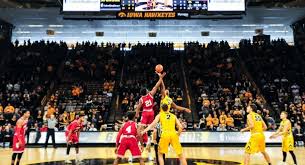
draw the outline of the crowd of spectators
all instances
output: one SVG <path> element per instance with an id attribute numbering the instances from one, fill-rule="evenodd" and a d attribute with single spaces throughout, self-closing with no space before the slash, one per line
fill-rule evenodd
<path id="1" fill-rule="evenodd" d="M 25 41 L 21 46 L 17 40 L 12 49 L 6 68 L 6 71 L 1 74 L 0 91 L 0 126 L 1 130 L 0 139 L 1 142 L 6 141 L 7 134 L 3 134 L 7 128 L 12 132 L 18 118 L 22 109 L 29 109 L 31 112 L 31 117 L 28 124 L 29 131 L 44 132 L 47 130 L 46 120 L 53 114 L 54 114 L 58 123 L 55 130 L 64 130 L 66 125 L 77 117 L 78 111 L 84 111 L 86 114 L 86 125 L 83 130 L 92 131 L 106 129 L 105 123 L 108 117 L 111 101 L 113 91 L 115 87 L 115 81 L 119 67 L 120 53 L 118 48 L 109 43 L 98 46 L 97 43 L 78 43 L 69 50 L 66 43 L 62 42 L 59 43 L 46 41 L 35 41 L 37 42 Z M 51 94 L 45 107 L 41 107 L 44 96 L 45 98 L 52 82 L 57 83 L 59 87 Z M 63 76 L 58 74 L 63 63 Z M 13 133 L 8 135 L 12 137 Z"/>
<path id="2" fill-rule="evenodd" d="M 295 129 L 299 127 L 305 128 L 305 93 L 304 89 L 305 77 L 305 68 L 304 66 L 305 62 L 295 46 L 288 45 L 285 40 L 281 39 L 274 40 L 269 43 L 251 44 L 249 40 L 245 40 L 240 43 L 240 55 L 254 79 L 261 89 L 263 94 L 274 110 L 275 116 L 279 117 L 280 111 L 287 111 L 290 119 Z"/>
<path id="3" fill-rule="evenodd" d="M 106 122 L 112 107 L 111 103 L 115 90 L 120 98 L 119 111 L 123 117 L 126 112 L 135 110 L 140 96 L 140 89 L 145 87 L 151 89 L 158 80 L 153 68 L 159 63 L 163 65 L 166 72 L 165 84 L 176 104 L 185 106 L 184 81 L 180 63 L 183 62 L 186 75 L 185 79 L 190 86 L 192 97 L 194 98 L 196 107 L 193 111 L 199 116 L 199 122 L 194 124 L 194 130 L 225 131 L 237 131 L 246 125 L 246 105 L 250 101 L 260 107 L 258 112 L 262 115 L 268 126 L 268 130 L 276 130 L 277 116 L 281 110 L 287 111 L 294 126 L 294 134 L 297 141 L 304 141 L 305 115 L 304 66 L 293 46 L 289 46 L 284 40 L 273 41 L 269 44 L 252 45 L 248 40 L 243 40 L 240 44 L 240 50 L 232 50 L 226 41 L 216 42 L 211 42 L 206 45 L 195 43 L 185 43 L 185 52 L 174 51 L 172 43 L 165 43 L 128 45 L 131 50 L 126 52 L 121 50 L 127 44 L 118 46 L 109 43 L 103 44 L 85 42 L 78 43 L 69 50 L 65 42 L 58 43 L 41 41 L 37 42 L 25 42 L 21 46 L 17 40 L 11 51 L 11 55 L 6 68 L 6 73 L 1 74 L 0 91 L 0 142 L 11 142 L 14 126 L 20 115 L 20 110 L 25 108 L 31 111 L 32 116 L 28 125 L 31 131 L 37 132 L 36 143 L 39 139 L 40 133 L 48 131 L 47 119 L 54 115 L 57 121 L 56 130 L 64 130 L 67 125 L 76 118 L 78 113 L 83 111 L 86 115 L 84 131 L 99 131 L 108 129 Z M 247 75 L 242 69 L 239 60 L 243 61 L 267 101 L 272 107 L 267 107 L 265 101 Z M 175 113 L 186 128 L 187 122 L 184 113 Z M 156 93 L 154 110 L 159 111 L 160 93 Z M 123 78 L 116 91 L 116 84 L 124 62 Z M 44 96 L 48 96 L 47 103 L 44 107 L 40 107 Z M 114 124 L 113 129 L 117 131 L 120 127 L 122 120 Z M 52 81 L 57 83 L 57 87 L 49 92 Z M 62 67 L 62 76 L 59 72 Z M 125 56 L 120 55 L 125 52 Z"/>
<path id="4" fill-rule="evenodd" d="M 37 111 L 36 110 L 41 105 L 41 101 L 46 94 L 48 89 L 50 88 L 50 83 L 55 79 L 58 66 L 57 61 L 60 61 L 64 56 L 68 49 L 66 44 L 62 42 L 59 43 L 40 41 L 33 42 L 29 41 L 24 41 L 23 45 L 19 45 L 19 41 L 15 41 L 9 49 L 9 53 L 6 58 L 3 58 L 6 62 L 3 67 L 0 79 L 0 124 L 1 130 L 10 130 L 6 132 L 11 132 L 20 116 L 21 110 L 26 109 L 31 110 L 31 113 L 35 115 Z M 8 137 L 12 137 L 14 134 L 8 133 L 6 134 L 1 134 L 2 141 L 7 141 Z"/>
<path id="5" fill-rule="evenodd" d="M 220 42 L 211 42 L 205 46 L 198 43 L 185 43 L 186 51 L 185 61 L 187 68 L 187 72 L 194 98 L 196 101 L 196 110 L 200 118 L 199 123 L 194 125 L 194 129 L 199 130 L 225 131 L 229 130 L 236 131 L 243 127 L 246 122 L 246 110 L 245 108 L 249 101 L 256 104 L 260 107 L 261 111 L 259 111 L 267 121 L 269 129 L 274 129 L 275 125 L 273 118 L 269 116 L 269 110 L 266 110 L 262 99 L 258 94 L 256 89 L 244 73 L 242 73 L 241 69 L 237 62 L 235 51 L 230 50 L 230 48 L 227 42 L 222 41 Z"/>

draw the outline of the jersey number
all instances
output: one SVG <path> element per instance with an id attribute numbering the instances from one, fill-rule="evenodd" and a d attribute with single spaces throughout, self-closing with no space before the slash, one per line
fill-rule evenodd
<path id="1" fill-rule="evenodd" d="M 166 117 L 169 121 L 170 118 L 170 115 L 168 114 L 167 113 Z"/>
<path id="2" fill-rule="evenodd" d="M 128 126 L 126 129 L 127 133 L 131 133 L 131 126 Z"/>
<path id="3" fill-rule="evenodd" d="M 146 108 L 147 107 L 148 107 L 152 105 L 152 104 L 151 100 L 149 100 L 145 101 Z"/>
<path id="4" fill-rule="evenodd" d="M 262 121 L 262 118 L 259 116 L 255 116 L 255 120 L 258 121 Z"/>

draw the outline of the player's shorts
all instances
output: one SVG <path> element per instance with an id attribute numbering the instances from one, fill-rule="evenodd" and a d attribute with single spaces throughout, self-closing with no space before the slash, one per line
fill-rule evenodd
<path id="1" fill-rule="evenodd" d="M 17 137 L 14 136 L 13 139 L 13 144 L 12 149 L 13 147 L 13 153 L 23 153 L 25 149 L 25 137 L 21 137 L 20 140 L 21 138 L 21 143 L 18 143 L 18 146 L 17 144 L 18 140 Z"/>
<path id="2" fill-rule="evenodd" d="M 172 146 L 177 155 L 181 155 L 182 153 L 182 147 L 179 140 L 179 137 L 176 132 L 172 133 L 162 133 L 159 143 L 159 152 L 163 154 L 167 154 L 168 152 L 169 143 Z"/>
<path id="3" fill-rule="evenodd" d="M 74 144 L 79 143 L 79 136 L 78 138 L 77 134 L 72 134 L 69 139 L 69 141 L 70 141 Z M 65 132 L 65 135 L 67 139 L 69 133 L 67 132 Z"/>
<path id="4" fill-rule="evenodd" d="M 142 139 L 143 137 L 143 143 L 146 144 L 148 143 L 148 133 L 144 133 L 146 134 L 143 134 Z"/>
<path id="5" fill-rule="evenodd" d="M 141 124 L 146 125 L 148 125 L 152 123 L 154 119 L 154 111 L 153 110 L 151 111 L 143 111 L 142 114 L 141 120 Z"/>
<path id="6" fill-rule="evenodd" d="M 133 158 L 137 158 L 141 157 L 141 153 L 140 149 L 138 145 L 138 142 L 136 138 L 131 136 L 132 137 L 124 137 L 121 139 L 121 143 L 119 145 L 117 152 L 117 156 L 121 158 L 124 157 L 126 151 L 129 150 L 130 150 L 131 153 Z"/>
<path id="7" fill-rule="evenodd" d="M 265 137 L 263 133 L 253 133 L 250 138 L 248 142 L 245 147 L 245 153 L 252 154 L 260 152 L 265 152 Z"/>
<path id="8" fill-rule="evenodd" d="M 294 149 L 294 141 L 293 136 L 289 136 L 287 137 L 283 137 L 282 140 L 282 151 L 285 152 L 293 151 Z"/>

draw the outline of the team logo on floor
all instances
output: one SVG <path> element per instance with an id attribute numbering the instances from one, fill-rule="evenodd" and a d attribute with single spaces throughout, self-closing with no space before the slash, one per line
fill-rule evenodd
<path id="1" fill-rule="evenodd" d="M 220 160 L 206 159 L 187 159 L 187 161 L 188 165 L 231 165 L 239 165 L 242 163 L 231 161 Z M 110 165 L 113 163 L 113 159 L 86 159 L 81 162 L 82 163 L 77 163 L 73 160 L 71 165 Z M 30 165 L 66 165 L 64 161 L 56 161 L 52 162 L 48 162 L 32 164 Z M 165 164 L 175 165 L 179 165 L 179 160 L 174 158 L 167 158 L 165 162 Z M 130 165 L 130 164 L 127 159 L 123 159 L 119 164 L 120 165 Z M 150 162 L 147 160 L 145 160 L 145 164 L 152 165 L 154 165 L 154 162 Z M 135 165 L 139 165 L 139 163 L 135 163 L 137 162 L 131 164 Z"/>

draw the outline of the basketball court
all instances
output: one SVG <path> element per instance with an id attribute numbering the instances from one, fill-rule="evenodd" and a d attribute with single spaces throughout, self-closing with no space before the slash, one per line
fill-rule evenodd
<path id="1" fill-rule="evenodd" d="M 195 164 L 200 165 L 235 165 L 242 164 L 244 151 L 242 147 L 184 147 L 184 151 L 188 161 L 189 165 Z M 43 165 L 60 165 L 64 164 L 66 148 L 59 148 L 55 149 L 51 148 L 46 149 L 42 148 L 27 148 L 22 159 L 22 164 Z M 115 157 L 114 148 L 104 147 L 95 148 L 91 147 L 89 148 L 80 148 L 80 154 L 83 161 L 82 165 L 108 164 L 112 164 Z M 272 160 L 272 163 L 276 165 L 280 163 L 282 158 L 281 149 L 280 147 L 268 147 L 267 150 Z M 6 148 L 0 150 L 0 165 L 9 165 L 11 156 L 11 149 Z M 296 156 L 300 165 L 304 165 L 305 157 L 304 159 L 305 148 L 301 147 L 297 147 L 295 151 Z M 252 155 L 251 164 L 254 165 L 262 165 L 266 164 L 263 158 L 260 154 Z M 171 165 L 178 164 L 178 160 L 176 157 L 174 152 L 170 149 L 167 159 L 166 164 Z M 74 149 L 71 149 L 70 157 L 74 164 L 75 155 Z M 293 163 L 291 158 L 289 154 L 287 161 L 288 165 L 292 165 Z M 120 164 L 129 164 L 127 159 L 130 153 L 126 154 L 126 159 Z M 146 158 L 145 164 L 150 165 L 154 162 L 148 162 Z M 146 151 L 141 155 L 147 158 Z M 132 164 L 138 164 L 137 162 Z"/>

